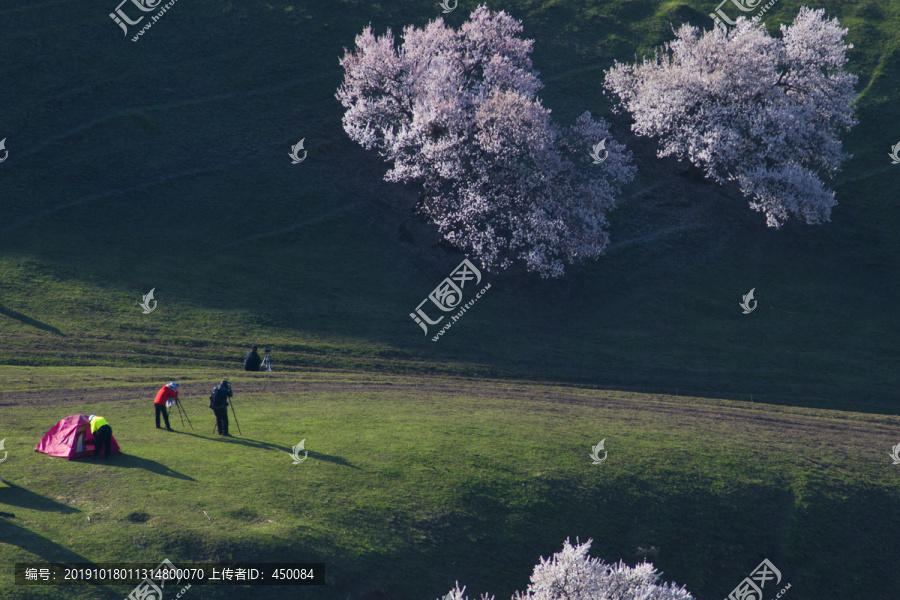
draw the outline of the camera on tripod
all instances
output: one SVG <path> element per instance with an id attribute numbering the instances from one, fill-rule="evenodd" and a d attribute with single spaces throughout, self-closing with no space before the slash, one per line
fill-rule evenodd
<path id="1" fill-rule="evenodd" d="M 264 371 L 273 372 L 271 361 L 269 354 L 272 348 L 270 347 L 265 347 L 265 355 L 263 360 L 260 366 L 260 370 Z"/>

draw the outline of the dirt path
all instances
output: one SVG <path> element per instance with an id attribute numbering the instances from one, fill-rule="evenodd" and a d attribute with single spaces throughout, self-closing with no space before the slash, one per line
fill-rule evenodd
<path id="1" fill-rule="evenodd" d="M 102 388 L 0 392 L 0 406 L 66 406 L 107 402 L 138 400 L 152 401 L 160 387 L 160 385 L 144 386 L 114 387 Z M 334 384 L 311 382 L 287 382 L 283 381 L 257 382 L 243 382 L 238 385 L 233 385 L 236 394 L 247 395 L 274 393 L 345 391 L 351 388 L 357 390 L 377 383 L 341 384 Z M 179 383 L 179 394 L 182 399 L 206 398 L 219 380 L 212 380 L 205 382 Z"/>
<path id="2" fill-rule="evenodd" d="M 683 425 L 689 422 L 694 427 L 711 432 L 719 432 L 733 428 L 739 431 L 753 430 L 764 436 L 773 435 L 780 437 L 803 436 L 824 444 L 853 445 L 857 442 L 871 443 L 873 436 L 889 440 L 896 436 L 897 416 L 867 414 L 863 419 L 854 413 L 759 404 L 735 404 L 722 401 L 646 394 L 623 397 L 620 393 L 536 384 L 421 377 L 417 378 L 382 376 L 372 378 L 356 375 L 347 375 L 352 381 L 320 380 L 312 373 L 308 380 L 289 380 L 233 382 L 236 395 L 242 397 L 263 394 L 358 394 L 364 392 L 395 392 L 400 396 L 412 397 L 421 402 L 440 402 L 451 396 L 483 399 L 487 402 L 513 400 L 543 404 L 552 414 L 554 405 L 580 405 L 602 411 L 620 412 L 628 420 L 664 421 Z M 159 385 L 84 389 L 0 392 L 0 406 L 76 406 L 101 402 L 130 401 L 150 402 L 160 387 Z M 188 402 L 205 401 L 216 380 L 181 383 L 180 396 Z"/>

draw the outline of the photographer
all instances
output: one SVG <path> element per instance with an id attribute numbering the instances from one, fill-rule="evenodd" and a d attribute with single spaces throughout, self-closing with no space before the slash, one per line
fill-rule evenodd
<path id="1" fill-rule="evenodd" d="M 209 408 L 213 409 L 216 419 L 216 425 L 219 436 L 233 437 L 228 433 L 228 417 L 227 408 L 229 404 L 227 399 L 232 397 L 233 393 L 228 379 L 223 379 L 221 383 L 215 387 L 210 397 L 210 403 Z"/>
<path id="2" fill-rule="evenodd" d="M 178 398 L 178 382 L 171 382 L 162 386 L 158 392 L 154 401 L 155 413 L 155 421 L 157 429 L 161 429 L 160 424 L 160 414 L 164 419 L 166 431 L 174 431 L 170 426 L 167 408 L 170 404 L 169 401 L 176 402 Z"/>
<path id="3" fill-rule="evenodd" d="M 260 367 L 262 360 L 257 352 L 257 346 L 253 345 L 250 352 L 246 354 L 243 360 L 244 371 L 258 371 Z"/>

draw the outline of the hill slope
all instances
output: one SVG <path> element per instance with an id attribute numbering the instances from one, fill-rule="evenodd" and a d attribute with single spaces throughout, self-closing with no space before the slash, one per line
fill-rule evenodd
<path id="1" fill-rule="evenodd" d="M 462 258 L 437 246 L 429 228 L 408 219 L 414 191 L 381 182 L 384 166 L 345 137 L 334 92 L 342 77 L 337 59 L 365 25 L 397 30 L 439 16 L 435 3 L 285 2 L 239 4 L 221 0 L 177 2 L 136 44 L 124 37 L 103 8 L 32 2 L 0 10 L 0 132 L 11 155 L 0 169 L 0 362 L 11 364 L 233 364 L 251 342 L 274 344 L 276 367 L 337 367 L 523 376 L 591 383 L 611 387 L 865 408 L 864 402 L 888 402 L 895 411 L 898 243 L 900 167 L 890 165 L 886 150 L 900 138 L 889 126 L 900 116 L 897 88 L 900 11 L 888 0 L 825 5 L 850 28 L 851 69 L 860 76 L 859 125 L 845 140 L 855 156 L 835 184 L 839 202 L 830 224 L 770 231 L 736 194 L 692 180 L 682 164 L 654 159 L 653 144 L 628 137 L 626 123 L 616 122 L 642 170 L 621 209 L 613 215 L 610 253 L 553 283 L 522 276 L 485 274 L 493 288 L 439 343 L 430 341 L 408 315 Z M 585 109 L 603 115 L 609 107 L 601 92 L 602 72 L 614 59 L 629 60 L 669 38 L 669 27 L 688 20 L 708 28 L 709 2 L 571 1 L 493 3 L 524 21 L 526 35 L 536 40 L 534 62 L 545 78 L 544 101 L 564 123 Z M 766 18 L 770 29 L 792 18 L 801 3 L 780 0 Z M 292 165 L 286 153 L 302 137 L 309 154 L 303 164 Z M 760 305 L 754 313 L 742 316 L 738 302 L 753 287 Z M 145 316 L 136 304 L 154 287 L 158 309 Z M 472 7 L 463 3 L 445 19 L 459 25 Z"/>

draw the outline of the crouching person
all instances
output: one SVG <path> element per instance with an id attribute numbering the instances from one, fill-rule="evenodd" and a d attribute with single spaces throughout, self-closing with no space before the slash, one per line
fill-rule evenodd
<path id="1" fill-rule="evenodd" d="M 98 457 L 100 452 L 101 446 L 104 448 L 104 458 L 109 459 L 111 453 L 112 429 L 106 420 L 102 416 L 90 415 L 89 420 L 91 433 L 94 437 L 94 458 Z"/>

